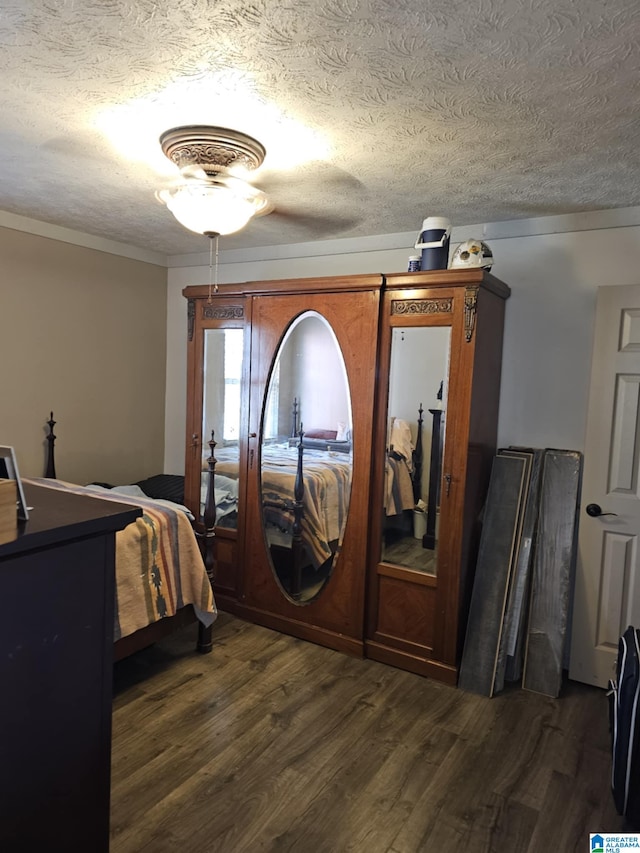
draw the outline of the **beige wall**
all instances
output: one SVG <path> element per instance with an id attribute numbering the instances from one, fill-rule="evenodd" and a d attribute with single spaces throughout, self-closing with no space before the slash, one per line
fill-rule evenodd
<path id="1" fill-rule="evenodd" d="M 52 409 L 55 417 L 57 477 L 79 484 L 99 480 L 118 484 L 129 482 L 163 471 L 166 346 L 166 268 L 10 229 L 0 227 L 0 361 L 2 380 L 0 387 L 0 443 L 15 447 L 21 475 L 43 476 L 46 447 L 46 422 Z"/>

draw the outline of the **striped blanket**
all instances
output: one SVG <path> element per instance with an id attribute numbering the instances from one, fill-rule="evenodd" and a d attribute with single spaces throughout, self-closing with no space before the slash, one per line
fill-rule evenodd
<path id="1" fill-rule="evenodd" d="M 183 606 L 192 604 L 199 620 L 207 626 L 216 619 L 216 609 L 211 587 L 193 530 L 186 514 L 178 508 L 172 508 L 168 504 L 117 493 L 109 490 L 78 486 L 58 480 L 33 479 L 27 481 L 46 487 L 142 507 L 143 515 L 116 534 L 116 598 L 114 639 L 118 640 L 160 619 L 174 615 Z"/>
<path id="2" fill-rule="evenodd" d="M 304 448 L 303 458 L 304 482 L 302 536 L 306 551 L 313 566 L 318 569 L 334 552 L 341 539 L 348 509 L 351 484 L 352 461 L 349 454 Z M 290 548 L 294 516 L 292 507 L 299 449 L 283 443 L 262 446 L 261 479 L 264 517 L 267 525 L 267 536 L 270 541 Z M 237 448 L 216 452 L 216 487 L 219 476 L 231 480 L 238 480 Z"/>
<path id="3" fill-rule="evenodd" d="M 302 537 L 312 564 L 317 568 L 331 556 L 342 535 L 347 513 L 351 483 L 351 460 L 347 455 L 315 450 L 304 449 L 304 483 Z M 282 506 L 278 507 L 271 504 L 292 503 L 298 452 L 296 447 L 291 448 L 279 446 L 263 446 L 262 461 L 262 492 L 265 509 L 265 518 L 287 535 L 291 534 L 294 520 L 293 511 Z"/>

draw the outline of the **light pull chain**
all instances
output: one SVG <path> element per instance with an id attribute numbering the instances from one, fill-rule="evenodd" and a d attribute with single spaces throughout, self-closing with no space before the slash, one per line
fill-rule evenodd
<path id="1" fill-rule="evenodd" d="M 214 234 L 212 233 L 208 235 L 210 240 L 209 275 L 209 280 L 208 303 L 212 303 L 212 293 L 218 293 L 219 252 L 218 244 L 219 238 L 219 234 Z M 215 268 L 213 261 L 213 248 L 214 238 L 215 240 Z"/>

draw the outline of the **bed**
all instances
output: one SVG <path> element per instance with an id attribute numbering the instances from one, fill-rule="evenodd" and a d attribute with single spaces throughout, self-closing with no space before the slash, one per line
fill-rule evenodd
<path id="1" fill-rule="evenodd" d="M 327 577 L 340 544 L 348 509 L 352 471 L 351 440 L 345 424 L 342 431 L 327 429 L 311 429 L 304 431 L 299 420 L 299 400 L 293 399 L 291 433 L 262 442 L 260 453 L 261 469 L 260 476 L 262 511 L 265 535 L 277 576 L 286 593 L 295 600 L 309 600 L 321 589 L 323 580 Z M 236 528 L 238 523 L 239 456 L 237 442 L 221 446 L 214 443 L 215 454 L 203 459 L 200 510 L 204 514 L 209 481 L 215 482 L 215 517 L 217 527 Z"/>
<path id="2" fill-rule="evenodd" d="M 217 614 L 210 577 L 202 551 L 203 543 L 198 541 L 192 525 L 193 515 L 178 501 L 157 497 L 160 492 L 177 499 L 183 490 L 183 477 L 159 475 L 137 484 L 118 486 L 106 484 L 75 485 L 56 478 L 54 454 L 53 415 L 51 415 L 46 477 L 26 481 L 48 488 L 87 495 L 105 500 L 141 506 L 143 513 L 135 522 L 116 534 L 116 592 L 114 634 L 114 661 L 119 660 L 155 642 L 172 631 L 198 620 L 199 624 L 197 649 L 204 654 L 212 649 L 212 626 Z M 143 491 L 143 486 L 152 492 L 153 497 Z"/>
<path id="3" fill-rule="evenodd" d="M 213 475 L 215 487 L 215 525 L 231 529 L 237 529 L 238 521 L 239 475 L 239 453 L 237 444 L 216 449 L 213 461 Z M 210 457 L 203 459 L 200 504 L 200 509 L 203 519 L 206 509 L 209 483 L 211 474 Z"/>
<path id="4" fill-rule="evenodd" d="M 299 499 L 302 504 L 300 518 L 302 543 L 313 566 L 316 570 L 332 557 L 339 541 L 346 517 L 351 483 L 351 460 L 349 456 L 330 450 L 306 447 L 303 440 L 299 445 L 276 443 L 263 446 L 262 456 L 262 496 L 268 543 L 292 548 L 296 515 L 296 479 L 300 462 L 303 489 Z"/>
<path id="5" fill-rule="evenodd" d="M 276 502 L 292 498 L 299 457 L 298 448 L 301 441 L 303 450 L 303 471 L 310 476 L 313 470 L 315 477 L 315 488 L 310 480 L 307 498 L 309 503 L 308 518 L 310 525 L 314 510 L 311 500 L 320 501 L 324 489 L 331 489 L 331 481 L 325 482 L 324 487 L 318 481 L 326 468 L 332 469 L 338 496 L 336 509 L 341 520 L 348 499 L 349 475 L 351 464 L 351 442 L 346 440 L 324 439 L 317 437 L 319 433 L 328 431 L 316 430 L 293 439 L 285 438 L 262 445 L 262 476 L 263 490 L 270 492 Z M 215 449 L 215 472 L 214 470 L 216 526 L 237 529 L 239 479 L 238 444 Z M 319 540 L 331 541 L 334 528 L 331 517 L 326 517 L 324 525 L 321 518 L 316 519 L 315 527 Z M 203 458 L 200 511 L 204 518 L 209 474 L 209 460 Z"/>

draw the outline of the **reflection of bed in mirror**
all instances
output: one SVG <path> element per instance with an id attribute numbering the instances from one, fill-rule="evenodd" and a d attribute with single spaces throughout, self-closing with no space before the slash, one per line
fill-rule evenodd
<path id="1" fill-rule="evenodd" d="M 319 593 L 330 575 L 346 520 L 350 493 L 352 457 L 351 434 L 345 423 L 338 424 L 338 429 L 324 428 L 303 429 L 299 399 L 293 398 L 290 436 L 284 440 L 278 438 L 265 441 L 262 446 L 261 475 L 264 530 L 276 574 L 281 585 L 290 598 L 298 602 L 309 602 Z"/>
<path id="2" fill-rule="evenodd" d="M 276 442 L 264 445 L 262 451 L 262 495 L 265 533 L 279 581 L 291 598 L 298 600 L 310 600 L 318 593 L 330 571 L 346 518 L 351 480 L 351 459 L 344 452 L 305 446 L 304 436 L 301 432 L 297 445 Z"/>
<path id="3" fill-rule="evenodd" d="M 429 439 L 430 455 L 426 469 L 428 476 L 428 485 L 423 485 L 423 472 L 425 465 L 423 446 L 423 407 L 420 403 L 415 428 L 406 420 L 390 416 L 385 467 L 384 518 L 382 560 L 435 575 L 435 554 L 437 514 L 442 455 L 441 433 L 435 431 L 436 422 L 440 427 L 442 410 L 429 410 L 432 416 L 432 426 Z"/>
<path id="4" fill-rule="evenodd" d="M 221 446 L 216 443 L 214 476 L 215 490 L 215 526 L 235 530 L 238 523 L 239 475 L 239 449 L 237 442 Z M 331 466 L 330 461 L 333 457 L 339 463 L 333 467 L 340 469 L 345 467 L 345 461 L 351 455 L 351 441 L 346 439 L 337 439 L 337 430 L 312 429 L 302 435 L 302 444 L 305 458 Z M 271 471 L 282 473 L 283 466 L 289 469 L 290 474 L 294 475 L 297 465 L 297 449 L 300 439 L 298 435 L 294 437 L 280 437 L 263 446 L 263 460 Z M 208 456 L 202 459 L 202 471 L 200 505 L 201 515 L 204 519 L 209 477 Z M 280 491 L 279 483 L 274 483 L 275 491 Z M 287 491 L 288 495 L 293 495 L 293 485 Z M 280 458 L 279 463 L 275 462 L 276 453 Z M 350 460 L 347 468 L 350 470 Z"/>
<path id="5" fill-rule="evenodd" d="M 215 526 L 236 530 L 238 522 L 239 466 L 239 450 L 237 443 L 233 445 L 215 448 L 214 465 L 215 511 Z M 204 458 L 201 485 L 201 516 L 205 516 L 209 471 L 208 458 Z"/>
<path id="6" fill-rule="evenodd" d="M 305 433 L 297 421 L 298 402 L 294 399 L 292 436 L 278 436 L 263 443 L 261 450 L 261 469 L 262 505 L 265 537 L 279 582 L 289 597 L 296 601 L 305 602 L 312 600 L 319 592 L 331 571 L 334 557 L 338 550 L 348 510 L 352 467 L 351 442 L 346 433 L 340 437 L 338 430 L 314 428 Z M 238 445 L 216 448 L 214 470 L 216 526 L 236 530 L 239 474 Z M 201 498 L 201 509 L 204 517 L 209 459 L 204 464 Z"/>

